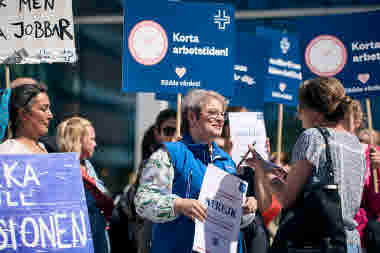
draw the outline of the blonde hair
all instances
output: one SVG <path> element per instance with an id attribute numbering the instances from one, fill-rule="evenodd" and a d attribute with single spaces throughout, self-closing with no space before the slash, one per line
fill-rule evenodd
<path id="1" fill-rule="evenodd" d="M 88 134 L 88 131 L 87 127 L 93 127 L 90 121 L 84 118 L 80 117 L 73 117 L 68 119 L 67 119 L 59 124 L 57 128 L 57 132 L 56 136 L 57 144 L 59 151 L 64 152 L 77 152 L 81 156 L 82 146 L 82 138 Z"/>

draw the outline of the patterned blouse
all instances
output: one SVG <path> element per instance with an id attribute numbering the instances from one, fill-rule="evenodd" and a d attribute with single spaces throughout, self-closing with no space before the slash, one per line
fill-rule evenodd
<path id="1" fill-rule="evenodd" d="M 354 218 L 359 209 L 363 190 L 365 171 L 366 171 L 365 162 L 364 150 L 357 137 L 345 131 L 337 131 L 332 129 L 328 129 L 329 134 L 328 138 L 335 177 L 334 176 L 335 183 L 337 183 L 341 198 L 342 204 L 342 214 L 347 236 L 347 240 L 349 244 L 360 245 L 360 241 L 359 234 L 356 229 L 357 224 Z M 297 141 L 292 154 L 292 164 L 298 160 L 308 160 L 313 166 L 311 176 L 304 189 L 309 190 L 314 186 L 320 184 L 324 184 L 327 180 L 327 170 L 325 164 L 327 163 L 325 149 L 325 141 L 319 131 L 314 127 L 303 132 Z"/>
<path id="2" fill-rule="evenodd" d="M 142 217 L 154 221 L 152 222 L 161 223 L 171 221 L 178 217 L 174 211 L 174 200 L 180 196 L 172 194 L 172 182 L 174 178 L 174 169 L 167 151 L 161 148 L 156 151 L 148 160 L 144 166 L 140 180 L 140 184 L 137 190 L 135 198 L 135 204 L 137 213 Z"/>
<path id="3" fill-rule="evenodd" d="M 174 212 L 174 200 L 180 197 L 172 193 L 172 184 L 174 177 L 174 168 L 168 153 L 165 149 L 161 148 L 156 151 L 147 161 L 143 169 L 140 180 L 140 184 L 137 190 L 134 202 L 136 207 L 136 211 L 141 217 L 146 218 L 156 223 L 162 223 L 174 220 L 180 215 Z M 242 216 L 240 228 L 244 228 L 253 221 L 255 217 L 255 213 L 251 213 Z"/>

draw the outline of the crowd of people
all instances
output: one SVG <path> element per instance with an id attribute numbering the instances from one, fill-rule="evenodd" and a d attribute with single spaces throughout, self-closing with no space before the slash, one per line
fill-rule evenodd
<path id="1" fill-rule="evenodd" d="M 192 252 L 196 220 L 203 222 L 207 219 L 207 206 L 198 199 L 207 167 L 211 164 L 248 182 L 247 195 L 241 209 L 243 214 L 238 237 L 238 253 L 322 252 L 347 252 L 352 253 L 369 252 L 380 252 L 380 195 L 377 191 L 380 161 L 379 133 L 363 128 L 364 116 L 360 102 L 347 96 L 341 82 L 334 78 L 317 78 L 303 82 L 299 89 L 299 102 L 297 116 L 305 129 L 296 141 L 291 155 L 284 152 L 280 154 L 270 153 L 269 140 L 267 147 L 270 160 L 278 165 L 270 169 L 253 148 L 249 147 L 250 153 L 243 166 L 237 166 L 231 158 L 231 151 L 234 144 L 230 135 L 228 117 L 228 112 L 244 112 L 249 110 L 243 107 L 229 107 L 226 99 L 216 92 L 197 89 L 189 91 L 183 99 L 181 110 L 181 131 L 177 133 L 177 112 L 171 109 L 163 110 L 145 133 L 141 147 L 142 158 L 138 169 L 121 194 L 115 196 L 107 190 L 90 161 L 96 146 L 96 131 L 88 119 L 74 115 L 59 123 L 54 138 L 48 137 L 49 123 L 53 118 L 47 88 L 44 84 L 29 78 L 20 78 L 13 81 L 8 103 L 9 119 L 0 148 L 0 154 L 45 154 L 51 152 L 77 152 L 83 181 L 94 248 L 95 253 L 117 252 L 124 250 L 141 253 L 180 252 L 188 253 Z"/>

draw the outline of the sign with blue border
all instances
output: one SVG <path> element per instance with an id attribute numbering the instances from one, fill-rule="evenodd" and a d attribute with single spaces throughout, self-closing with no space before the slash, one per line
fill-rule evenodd
<path id="1" fill-rule="evenodd" d="M 380 75 L 379 71 L 380 61 L 380 34 L 376 25 L 380 23 L 380 11 L 346 15 L 340 15 L 322 16 L 299 18 L 296 25 L 300 35 L 300 42 L 303 54 L 303 66 L 302 71 L 305 80 L 319 76 L 336 77 L 342 82 L 348 95 L 355 98 L 366 98 L 380 95 Z"/>
<path id="2" fill-rule="evenodd" d="M 257 27 L 256 32 L 257 36 L 261 36 L 271 41 L 270 44 L 270 50 L 268 60 L 268 68 L 264 91 L 264 102 L 269 102 L 289 105 L 290 106 L 296 106 L 298 103 L 298 88 L 302 81 L 301 64 L 300 49 L 298 39 L 296 36 L 290 34 L 284 33 L 280 31 L 262 27 Z"/>
<path id="3" fill-rule="evenodd" d="M 184 93 L 193 88 L 214 90 L 227 97 L 233 96 L 233 66 L 235 59 L 235 34 L 234 11 L 233 5 L 203 3 L 166 2 L 150 3 L 148 9 L 145 1 L 127 1 L 124 18 L 124 37 L 123 74 L 123 92 Z"/>

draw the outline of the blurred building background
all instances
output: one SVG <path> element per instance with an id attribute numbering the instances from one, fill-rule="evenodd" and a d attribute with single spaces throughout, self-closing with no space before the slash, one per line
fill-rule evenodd
<path id="1" fill-rule="evenodd" d="M 51 128 L 52 135 L 56 125 L 66 117 L 73 114 L 80 114 L 90 119 L 96 128 L 98 147 L 93 159 L 99 174 L 104 178 L 107 185 L 113 192 L 120 191 L 127 182 L 128 174 L 134 170 L 139 162 L 139 148 L 142 134 L 153 121 L 158 112 L 169 105 L 164 102 L 155 101 L 154 94 L 122 94 L 121 89 L 122 83 L 123 17 L 124 0 L 73 0 L 73 5 L 76 24 L 76 39 L 79 61 L 75 64 L 57 64 L 23 65 L 11 66 L 11 77 L 29 76 L 44 81 L 48 85 L 55 118 Z M 292 32 L 295 31 L 292 22 L 296 16 L 311 15 L 323 15 L 331 13 L 349 13 L 353 12 L 380 9 L 380 1 L 375 0 L 237 0 L 216 0 L 212 2 L 233 3 L 236 7 L 237 31 L 254 32 L 257 25 L 263 25 Z M 284 108 L 283 148 L 289 151 L 294 143 L 296 137 L 301 130 L 300 123 L 295 120 L 295 108 Z M 275 149 L 277 117 L 277 106 L 272 104 L 265 104 L 265 117 L 268 134 L 271 140 L 272 150 Z M 375 128 L 380 128 L 380 120 L 375 116 L 379 114 L 379 98 L 372 101 Z M 3 68 L 0 69 L 0 80 L 5 80 Z M 182 0 L 188 2 L 192 0 Z"/>

